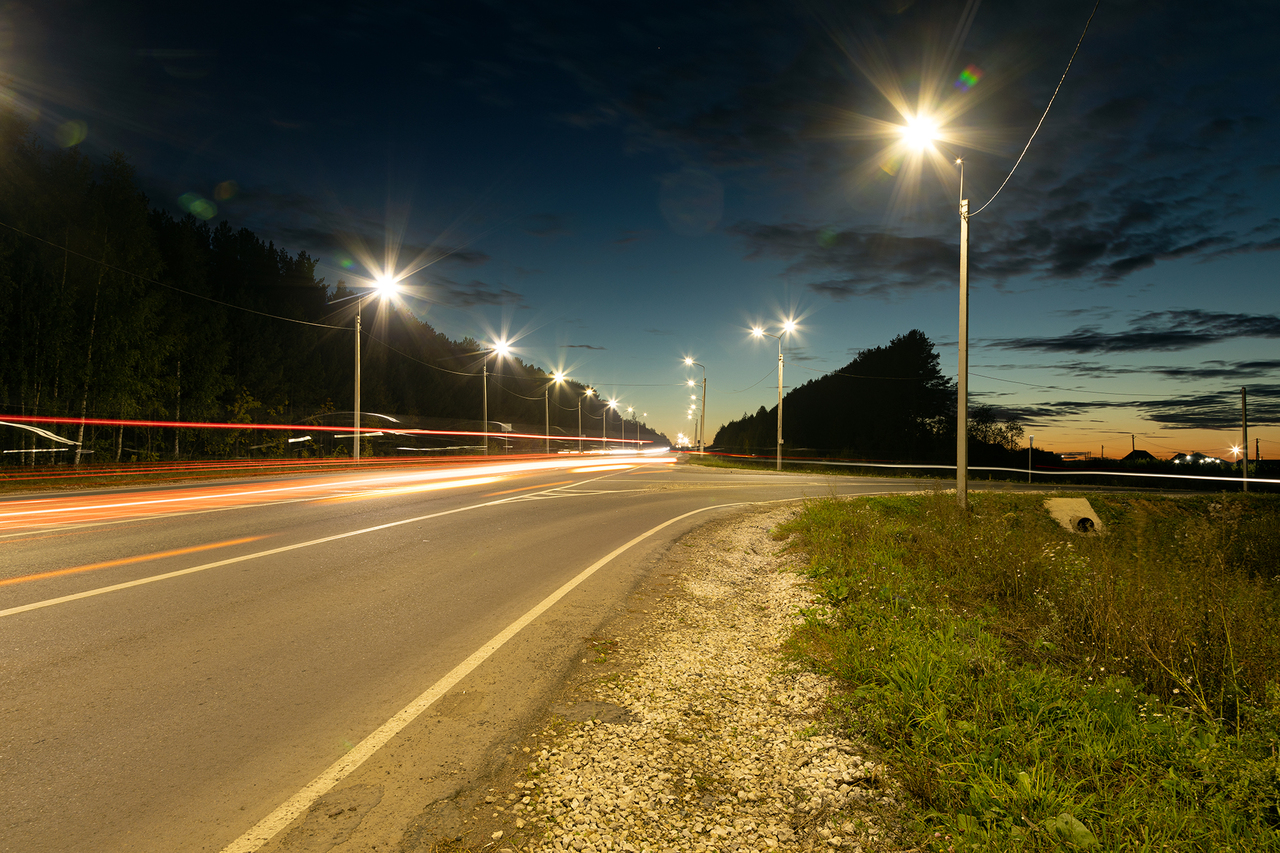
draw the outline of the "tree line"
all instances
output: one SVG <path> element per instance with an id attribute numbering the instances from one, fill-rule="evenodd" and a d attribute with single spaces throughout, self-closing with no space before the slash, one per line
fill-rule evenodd
<path id="1" fill-rule="evenodd" d="M 847 366 L 792 389 L 783 398 L 784 456 L 837 457 L 867 461 L 955 464 L 956 386 L 939 368 L 939 357 L 931 340 L 921 331 L 913 330 L 892 339 L 888 344 L 863 350 Z M 969 419 L 970 465 L 1015 465 L 1014 452 L 1023 452 L 1023 429 L 1016 419 L 987 406 L 970 406 Z M 719 428 L 711 448 L 730 453 L 769 455 L 776 451 L 777 407 L 761 408 Z"/>
<path id="2" fill-rule="evenodd" d="M 291 253 L 223 220 L 216 227 L 190 214 L 178 218 L 149 204 L 123 154 L 96 163 L 76 149 L 47 148 L 24 122 L 10 114 L 0 117 L 0 341 L 0 413 L 68 418 L 76 422 L 46 428 L 78 444 L 44 457 L 26 451 L 49 447 L 51 440 L 11 427 L 0 428 L 3 448 L 24 450 L 5 459 L 113 462 L 239 456 L 253 450 L 249 432 L 94 424 L 96 420 L 239 423 L 351 423 L 354 377 L 353 337 L 354 289 L 316 277 L 317 261 L 303 252 Z M 470 339 L 452 341 L 402 307 L 378 306 L 389 322 L 372 327 L 373 302 L 364 303 L 361 411 L 393 414 L 404 426 L 476 430 L 482 418 L 482 344 Z M 517 358 L 489 359 L 489 417 L 541 433 L 544 423 L 544 390 L 552 377 Z M 550 417 L 553 434 L 577 435 L 582 383 L 567 382 L 551 391 Z M 604 403 L 590 396 L 582 403 L 583 431 L 598 436 Z M 287 443 L 281 439 L 259 446 L 259 452 L 284 453 Z M 313 452 L 343 453 L 343 445 L 328 441 Z M 610 436 L 619 436 L 619 415 L 610 413 Z M 388 423 L 370 415 L 361 425 L 374 428 Z"/>

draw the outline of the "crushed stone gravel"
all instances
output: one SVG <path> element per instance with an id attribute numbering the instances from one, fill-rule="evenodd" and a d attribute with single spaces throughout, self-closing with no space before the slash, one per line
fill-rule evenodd
<path id="1" fill-rule="evenodd" d="M 486 799 L 506 823 L 487 850 L 538 853 L 793 851 L 900 851 L 893 827 L 900 825 L 900 807 L 891 775 L 861 746 L 824 726 L 819 715 L 832 685 L 820 676 L 800 670 L 782 657 L 782 643 L 808 612 L 822 611 L 806 580 L 794 571 L 771 531 L 798 511 L 792 507 L 751 511 L 729 523 L 709 524 L 689 534 L 674 549 L 680 590 L 646 618 L 643 636 L 619 637 L 609 653 L 627 658 L 618 678 L 595 681 L 577 705 L 594 710 L 583 723 L 561 718 L 544 730 L 520 779 Z"/>

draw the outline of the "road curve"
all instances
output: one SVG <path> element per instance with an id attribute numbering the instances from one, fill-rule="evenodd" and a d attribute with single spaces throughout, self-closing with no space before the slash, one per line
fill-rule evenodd
<path id="1" fill-rule="evenodd" d="M 913 488 L 912 481 L 833 478 L 674 465 L 671 456 L 587 460 L 555 458 L 65 495 L 29 496 L 0 502 L 0 796 L 0 851 L 251 851 L 260 849 L 334 785 L 358 770 L 368 797 L 430 802 L 491 761 L 485 750 L 555 688 L 571 657 L 677 536 L 736 504 Z"/>

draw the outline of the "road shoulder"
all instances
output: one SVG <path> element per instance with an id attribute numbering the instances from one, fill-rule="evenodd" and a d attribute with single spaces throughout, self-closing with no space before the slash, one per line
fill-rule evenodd
<path id="1" fill-rule="evenodd" d="M 796 507 L 755 509 L 703 525 L 682 537 L 619 618 L 583 645 L 583 656 L 544 719 L 513 747 L 508 768 L 484 788 L 428 809 L 418 827 L 403 838 L 400 851 L 472 850 L 527 851 L 893 850 L 889 836 L 899 808 L 890 778 L 862 746 L 832 733 L 820 718 L 829 683 L 784 661 L 781 644 L 815 602 L 804 579 L 791 571 L 771 530 L 796 512 Z"/>

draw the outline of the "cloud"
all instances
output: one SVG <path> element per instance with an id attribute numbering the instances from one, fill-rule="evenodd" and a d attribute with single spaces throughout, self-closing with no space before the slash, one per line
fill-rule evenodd
<path id="1" fill-rule="evenodd" d="M 503 287 L 495 288 L 481 281 L 473 280 L 464 286 L 444 280 L 433 282 L 432 299 L 438 303 L 456 307 L 495 306 L 506 305 L 521 308 L 526 308 L 523 295 Z"/>
<path id="2" fill-rule="evenodd" d="M 547 238 L 567 236 L 572 233 L 569 227 L 569 216 L 547 213 L 530 215 L 525 217 L 522 227 L 525 233 L 535 236 Z"/>
<path id="3" fill-rule="evenodd" d="M 1082 379 L 1138 375 L 1147 377 L 1154 376 L 1176 380 L 1227 380 L 1233 384 L 1255 379 L 1280 375 L 1280 359 L 1236 361 L 1210 360 L 1197 365 L 1151 366 L 1120 365 L 1091 361 L 1054 361 L 1051 365 L 1041 364 L 995 364 L 975 365 L 975 369 L 1022 370 L 1042 370 L 1049 368 L 1057 372 Z"/>
<path id="4" fill-rule="evenodd" d="M 645 330 L 647 333 L 660 336 L 670 336 L 675 334 L 675 332 L 670 330 L 665 330 L 653 328 Z"/>
<path id="5" fill-rule="evenodd" d="M 1130 330 L 1120 332 L 1104 332 L 1092 327 L 1082 327 L 1060 336 L 1007 338 L 990 341 L 986 345 L 1007 349 L 1081 353 L 1114 353 L 1148 351 L 1182 351 L 1240 337 L 1261 338 L 1280 338 L 1280 316 L 1270 315 L 1234 314 L 1191 309 L 1146 313 L 1130 321 Z"/>
<path id="6" fill-rule="evenodd" d="M 807 286 L 812 290 L 839 300 L 864 295 L 888 297 L 913 291 L 953 286 L 958 268 L 958 247 L 955 242 L 928 237 L 913 237 L 880 231 L 838 230 L 791 223 L 774 225 L 743 220 L 728 230 L 743 239 L 747 246 L 747 258 L 777 257 L 789 261 L 787 275 L 812 277 Z"/>
<path id="7" fill-rule="evenodd" d="M 574 344 L 572 345 L 561 345 L 560 348 L 577 348 L 600 351 L 606 350 L 607 348 L 600 346 L 580 344 Z"/>
<path id="8" fill-rule="evenodd" d="M 1125 410 L 1136 411 L 1143 419 L 1159 426 L 1174 429 L 1238 430 L 1241 420 L 1240 395 L 1238 387 L 1213 392 L 1172 396 L 1165 398 L 1135 401 L 1097 400 L 1068 400 L 1017 407 L 1016 411 L 1023 419 L 1043 424 L 1068 419 L 1086 418 L 1090 415 Z M 1280 384 L 1260 384 L 1248 386 L 1248 413 L 1250 426 L 1280 426 Z"/>

